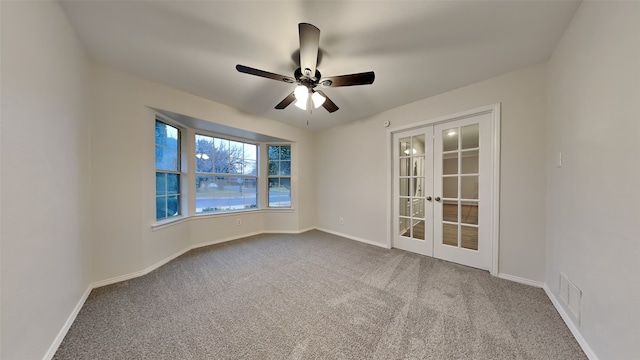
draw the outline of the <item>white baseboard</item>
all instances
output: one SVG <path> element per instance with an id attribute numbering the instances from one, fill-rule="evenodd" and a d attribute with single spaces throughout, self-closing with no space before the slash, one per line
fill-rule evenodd
<path id="1" fill-rule="evenodd" d="M 226 238 L 195 244 L 173 254 L 159 261 L 143 270 L 137 271 L 132 273 L 126 274 L 111 278 L 94 282 L 91 285 L 91 289 L 96 288 L 117 283 L 120 282 L 143 276 L 173 260 L 189 251 L 194 249 L 213 245 L 226 242 L 257 235 L 270 233 L 297 234 L 311 230 L 315 228 L 306 228 L 308 229 L 285 231 L 259 231 Z"/>
<path id="2" fill-rule="evenodd" d="M 349 235 L 334 231 L 318 227 L 314 229 L 342 237 L 371 245 L 372 245 L 388 249 L 390 249 L 390 247 L 386 244 L 376 242 L 362 238 Z"/>
<path id="3" fill-rule="evenodd" d="M 294 234 L 301 233 L 315 229 L 314 227 L 304 229 L 289 231 L 268 231 L 256 232 L 212 241 L 193 245 L 188 247 L 169 256 L 142 270 L 131 273 L 118 276 L 111 278 L 93 282 L 91 283 L 76 305 L 46 353 L 43 360 L 51 360 L 65 337 L 87 299 L 90 293 L 93 289 L 143 276 L 191 250 L 198 248 L 235 240 L 265 233 L 289 233 Z"/>
<path id="4" fill-rule="evenodd" d="M 44 360 L 49 360 L 53 358 L 57 350 L 65 337 L 80 311 L 88 297 L 92 289 L 92 285 L 90 285 L 83 294 L 78 302 L 67 319 L 63 326 L 58 333 L 53 342 L 49 348 L 43 359 Z"/>
<path id="5" fill-rule="evenodd" d="M 569 315 L 562 306 L 558 298 L 557 299 L 546 283 L 544 284 L 543 289 L 562 318 L 586 355 L 590 360 L 599 360 L 598 358 L 580 332 L 578 328 Z"/>
<path id="6" fill-rule="evenodd" d="M 269 230 L 263 231 L 260 233 L 265 234 L 299 234 L 316 229 L 315 227 L 308 227 L 308 228 L 297 230 L 286 230 L 282 231 L 276 230 Z"/>
<path id="7" fill-rule="evenodd" d="M 266 232 L 259 231 L 258 232 L 254 232 L 226 238 L 195 244 L 186 249 L 184 252 L 178 255 L 179 256 L 191 250 L 199 248 L 213 245 L 231 241 L 240 239 L 265 233 Z M 177 257 L 176 255 L 174 258 Z"/>
<path id="8" fill-rule="evenodd" d="M 545 284 L 544 283 L 528 279 L 502 273 L 500 273 L 496 276 L 502 279 L 508 280 L 527 285 L 532 286 L 539 288 L 543 288 Z"/>

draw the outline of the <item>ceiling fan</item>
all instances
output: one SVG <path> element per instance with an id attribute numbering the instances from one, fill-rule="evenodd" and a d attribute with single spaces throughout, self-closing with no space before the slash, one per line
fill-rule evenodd
<path id="1" fill-rule="evenodd" d="M 320 30 L 312 24 L 306 23 L 299 23 L 300 61 L 300 67 L 295 70 L 294 77 L 281 75 L 237 64 L 236 68 L 239 72 L 293 84 L 298 84 L 291 93 L 275 106 L 275 109 L 283 109 L 296 100 L 295 106 L 305 110 L 322 106 L 331 113 L 339 109 L 337 105 L 329 99 L 323 91 L 316 89 L 319 85 L 323 87 L 335 87 L 373 84 L 375 77 L 374 71 L 337 76 L 323 77 L 317 69 Z"/>

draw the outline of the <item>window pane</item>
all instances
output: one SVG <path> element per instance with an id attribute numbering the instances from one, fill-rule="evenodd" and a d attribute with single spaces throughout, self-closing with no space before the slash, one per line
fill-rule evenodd
<path id="1" fill-rule="evenodd" d="M 216 152 L 227 153 L 228 155 L 229 147 L 229 140 L 224 139 L 214 138 L 214 147 Z"/>
<path id="2" fill-rule="evenodd" d="M 279 171 L 279 175 L 290 175 L 291 173 L 291 166 L 290 161 L 281 161 L 280 164 Z"/>
<path id="3" fill-rule="evenodd" d="M 269 160 L 279 160 L 280 158 L 280 146 L 269 146 L 268 149 L 268 154 Z"/>
<path id="4" fill-rule="evenodd" d="M 230 157 L 235 160 L 242 160 L 244 156 L 244 154 L 243 143 L 234 141 L 230 141 L 230 150 L 229 148 Z"/>
<path id="5" fill-rule="evenodd" d="M 291 179 L 289 178 L 280 178 L 280 185 L 282 188 L 287 190 L 290 191 L 291 187 Z"/>
<path id="6" fill-rule="evenodd" d="M 178 171 L 178 149 L 172 149 L 156 146 L 156 168 L 159 170 L 165 170 Z"/>
<path id="7" fill-rule="evenodd" d="M 166 174 L 167 178 L 167 193 L 172 195 L 175 194 L 179 194 L 180 192 L 180 175 L 178 174 Z"/>
<path id="8" fill-rule="evenodd" d="M 156 175 L 156 194 L 159 195 L 166 195 L 166 173 L 157 172 Z"/>
<path id="9" fill-rule="evenodd" d="M 214 195 L 214 189 L 218 188 L 218 184 L 213 176 L 196 176 L 196 213 L 212 211 L 214 210 L 208 208 L 212 206 L 212 202 L 211 200 Z"/>
<path id="10" fill-rule="evenodd" d="M 242 200 L 245 209 L 250 209 L 257 208 L 257 179 L 248 178 L 244 178 L 243 181 L 241 195 Z"/>
<path id="11" fill-rule="evenodd" d="M 196 213 L 234 211 L 257 207 L 257 179 L 253 178 L 218 176 L 211 177 L 197 177 L 196 208 Z"/>
<path id="12" fill-rule="evenodd" d="M 163 164 L 163 147 L 161 146 L 156 145 L 155 150 L 155 165 L 156 169 L 163 169 L 164 165 Z"/>
<path id="13" fill-rule="evenodd" d="M 268 175 L 277 175 L 278 173 L 278 163 L 280 162 L 274 161 L 269 161 L 269 164 Z"/>
<path id="14" fill-rule="evenodd" d="M 290 160 L 291 158 L 291 146 L 289 145 L 285 145 L 287 146 L 281 146 L 280 149 L 280 159 L 283 160 Z"/>
<path id="15" fill-rule="evenodd" d="M 171 127 L 173 126 L 166 125 L 167 131 L 166 147 L 173 149 L 177 149 L 178 147 L 178 132 L 177 128 Z"/>
<path id="16" fill-rule="evenodd" d="M 166 139 L 167 135 L 166 128 L 166 124 L 162 123 L 163 122 L 156 121 L 155 126 L 155 141 L 156 145 L 166 145 Z"/>
<path id="17" fill-rule="evenodd" d="M 257 175 L 257 164 L 255 160 L 245 160 L 243 166 L 243 174 L 248 175 Z"/>
<path id="18" fill-rule="evenodd" d="M 169 217 L 176 216 L 180 214 L 180 200 L 179 202 L 180 196 L 178 195 L 174 196 L 168 196 L 167 199 L 167 217 Z"/>
<path id="19" fill-rule="evenodd" d="M 214 166 L 213 173 L 230 173 L 231 164 L 230 166 L 229 140 L 214 138 Z"/>
<path id="20" fill-rule="evenodd" d="M 244 144 L 244 159 L 247 160 L 256 160 L 257 158 L 257 146 L 253 144 Z"/>
<path id="21" fill-rule="evenodd" d="M 196 156 L 195 162 L 196 172 L 202 172 L 209 173 L 213 172 L 213 138 L 208 136 L 196 135 L 195 138 L 195 158 Z"/>
<path id="22" fill-rule="evenodd" d="M 168 199 L 164 196 L 158 196 L 160 197 L 156 197 L 156 219 L 159 220 L 163 219 L 167 217 L 166 213 L 166 199 Z"/>
<path id="23" fill-rule="evenodd" d="M 291 207 L 290 188 L 290 178 L 269 178 L 269 207 Z"/>

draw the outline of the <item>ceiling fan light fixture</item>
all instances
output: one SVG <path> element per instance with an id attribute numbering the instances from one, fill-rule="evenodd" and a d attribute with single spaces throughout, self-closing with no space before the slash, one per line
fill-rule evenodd
<path id="1" fill-rule="evenodd" d="M 297 101 L 293 104 L 297 107 L 302 110 L 306 110 L 307 108 L 307 101 L 305 100 L 295 100 Z"/>
<path id="2" fill-rule="evenodd" d="M 305 103 L 309 95 L 309 90 L 306 86 L 302 85 L 298 85 L 295 89 L 294 91 L 294 95 L 296 99 L 296 100 L 301 101 Z"/>
<path id="3" fill-rule="evenodd" d="M 315 108 L 317 108 L 319 107 L 325 102 L 326 98 L 319 93 L 314 91 L 311 97 L 312 100 Z"/>

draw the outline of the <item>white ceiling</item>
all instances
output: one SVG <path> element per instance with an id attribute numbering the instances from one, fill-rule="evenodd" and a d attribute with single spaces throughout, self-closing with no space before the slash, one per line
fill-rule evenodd
<path id="1" fill-rule="evenodd" d="M 96 61 L 238 109 L 243 112 L 268 118 L 311 130 L 320 130 L 364 117 L 547 60 L 579 5 L 575 1 L 268 1 L 61 1 L 64 9 L 90 57 Z M 274 106 L 293 90 L 293 85 L 240 73 L 235 70 L 235 65 L 240 64 L 290 76 L 297 67 L 292 57 L 299 47 L 298 22 L 309 22 L 321 29 L 320 46 L 323 55 L 318 68 L 325 77 L 374 70 L 376 79 L 373 85 L 322 89 L 341 109 L 331 114 L 320 107 L 310 115 L 292 105 L 283 110 L 274 110 Z"/>

